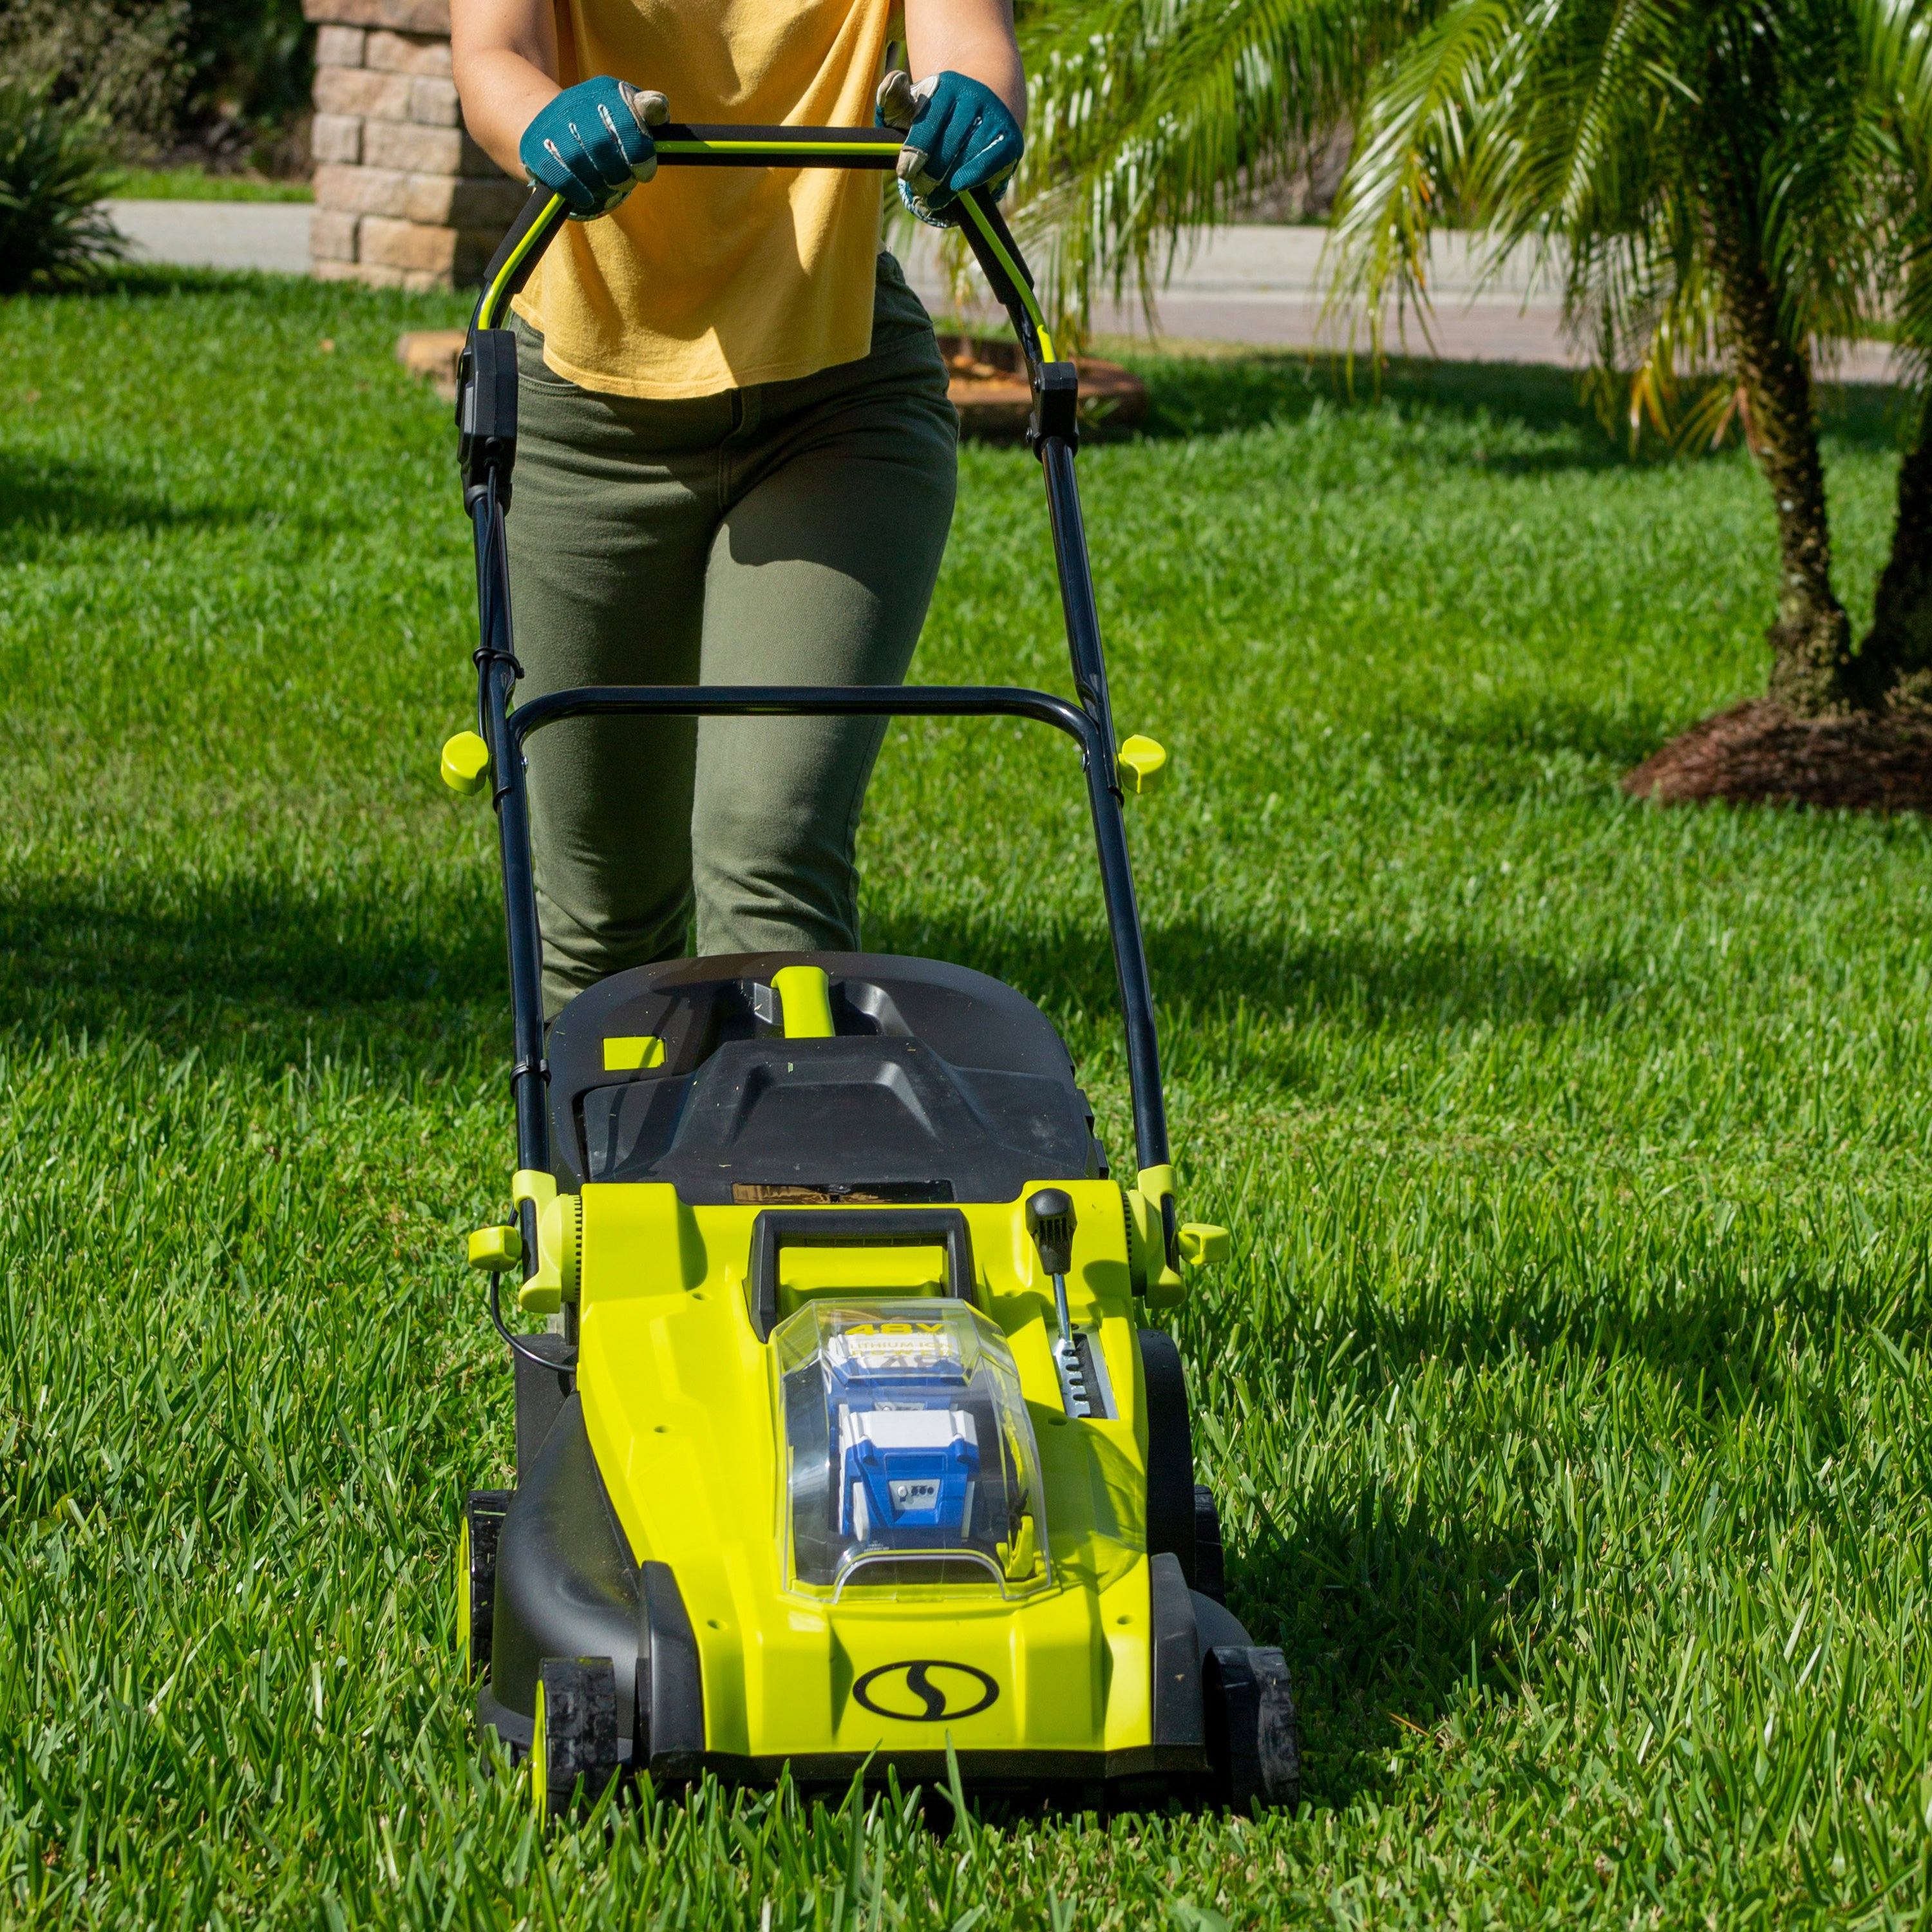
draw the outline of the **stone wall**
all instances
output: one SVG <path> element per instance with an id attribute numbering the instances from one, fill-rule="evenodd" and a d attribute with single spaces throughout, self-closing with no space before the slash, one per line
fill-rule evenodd
<path id="1" fill-rule="evenodd" d="M 413 289 L 474 282 L 528 193 L 526 184 L 508 178 L 464 130 L 451 72 L 448 0 L 303 0 L 307 17 L 318 24 L 313 136 L 315 202 L 310 246 L 315 275 Z"/>

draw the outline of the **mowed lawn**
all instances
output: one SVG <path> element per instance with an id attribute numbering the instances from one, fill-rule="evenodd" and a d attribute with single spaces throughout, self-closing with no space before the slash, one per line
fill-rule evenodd
<path id="1" fill-rule="evenodd" d="M 1632 465 L 1550 373 L 1407 369 L 1353 394 L 1294 358 L 1149 362 L 1158 434 L 1082 458 L 1120 722 L 1173 748 L 1173 781 L 1132 824 L 1188 1212 L 1232 1226 L 1236 1252 L 1175 1323 L 1192 1364 L 1201 1457 L 1223 1502 L 1234 1607 L 1292 1660 L 1308 1744 L 1298 1816 L 977 1818 L 899 1796 L 814 1810 L 787 1796 L 638 1796 L 614 1828 L 536 1840 L 518 1786 L 481 1769 L 449 1640 L 458 1497 L 508 1472 L 510 1386 L 459 1238 L 508 1206 L 507 1032 L 489 814 L 440 786 L 436 748 L 469 715 L 472 583 L 446 409 L 392 361 L 398 329 L 454 320 L 457 304 L 278 283 L 150 278 L 101 297 L 0 304 L 0 646 L 8 727 L 0 854 L 0 1918 L 12 1924 L 908 1928 L 1897 1924 L 1932 1900 L 1932 1372 L 1927 1354 L 1932 836 L 1922 823 L 1634 805 L 1616 780 L 1676 728 L 1760 687 L 1773 583 L 1770 504 L 1742 456 Z M 1130 1150 L 1111 980 L 1072 749 L 1052 734 L 997 724 L 895 728 L 866 836 L 869 942 L 981 965 L 1040 999 L 1069 1035 L 1120 1157 Z M 920 675 L 1067 684 L 1036 466 L 1024 451 L 973 449 Z M 1882 398 L 1834 404 L 1828 449 L 1843 588 L 1868 610 L 1896 470 Z"/>

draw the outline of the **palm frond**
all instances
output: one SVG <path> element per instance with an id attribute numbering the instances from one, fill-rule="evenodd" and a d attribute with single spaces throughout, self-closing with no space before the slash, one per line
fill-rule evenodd
<path id="1" fill-rule="evenodd" d="M 1384 337 L 1385 303 L 1393 296 L 1400 315 L 1413 302 L 1427 328 L 1429 238 L 1435 208 L 1468 164 L 1487 94 L 1512 43 L 1534 10 L 1518 0 L 1460 0 L 1382 66 L 1366 98 L 1355 154 L 1334 212 L 1330 237 L 1330 315 L 1350 306 L 1366 318 L 1372 345 L 1378 354 Z"/>
<path id="2" fill-rule="evenodd" d="M 1242 193 L 1294 167 L 1351 110 L 1367 73 L 1428 0 L 1076 0 L 1047 10 L 1028 28 L 1031 130 L 1022 182 L 1021 229 L 1042 256 L 1051 297 L 1061 316 L 1083 316 L 1096 284 L 1120 294 L 1130 277 L 1150 302 L 1156 276 L 1171 268 L 1177 249 L 1222 220 Z"/>

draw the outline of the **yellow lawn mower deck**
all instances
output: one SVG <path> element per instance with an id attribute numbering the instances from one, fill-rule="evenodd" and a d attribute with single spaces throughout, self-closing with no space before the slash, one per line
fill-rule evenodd
<path id="1" fill-rule="evenodd" d="M 471 1238 L 516 1372 L 516 1488 L 468 1496 L 457 1570 L 458 1631 L 482 1723 L 525 1759 L 541 1814 L 594 1799 L 621 1773 L 844 1784 L 855 1774 L 943 1783 L 950 1753 L 969 1789 L 1061 1792 L 1082 1802 L 1295 1801 L 1299 1736 L 1282 1652 L 1255 1643 L 1223 1604 L 1219 1526 L 1211 1495 L 1195 1480 L 1186 1388 L 1174 1342 L 1151 1322 L 1227 1244 L 1222 1229 L 1179 1223 L 1121 806 L 1157 778 L 1165 755 L 1147 739 L 1115 742 L 1071 466 L 1077 433 L 1072 364 L 1052 362 L 1022 263 L 989 198 L 974 196 L 968 234 L 1027 352 L 1078 702 L 1013 688 L 624 688 L 560 692 L 518 705 L 502 538 L 515 442 L 514 345 L 495 324 L 562 214 L 536 200 L 500 250 L 466 352 L 458 408 L 482 602 L 478 727 L 445 747 L 444 776 L 459 791 L 490 787 L 500 820 L 517 1052 L 518 1222 Z M 592 712 L 636 715 L 918 713 L 1031 717 L 1079 743 L 1123 1003 L 1137 1147 L 1132 1184 L 1114 1179 L 1065 1046 L 1042 1013 L 1012 988 L 960 965 L 862 953 L 778 953 L 671 962 L 620 974 L 584 992 L 545 1029 L 521 747 L 544 724 Z M 890 131 L 677 129 L 658 142 L 661 157 L 704 164 L 891 165 Z M 502 1317 L 504 1284 L 548 1330 L 518 1333 Z"/>

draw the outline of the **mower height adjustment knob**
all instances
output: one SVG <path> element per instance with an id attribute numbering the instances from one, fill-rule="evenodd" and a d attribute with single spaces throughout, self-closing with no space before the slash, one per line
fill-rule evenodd
<path id="1" fill-rule="evenodd" d="M 1124 740 L 1117 757 L 1117 775 L 1123 790 L 1136 795 L 1149 795 L 1160 788 L 1166 778 L 1168 760 L 1168 751 L 1157 741 L 1145 735 L 1135 734 Z"/>
<path id="2" fill-rule="evenodd" d="M 459 795 L 474 795 L 483 788 L 488 778 L 489 755 L 486 742 L 477 732 L 466 730 L 454 735 L 443 744 L 441 756 L 441 775 L 444 783 Z"/>
<path id="3" fill-rule="evenodd" d="M 1039 1190 L 1028 1197 L 1024 1210 L 1024 1224 L 1039 1252 L 1043 1270 L 1052 1276 L 1064 1276 L 1071 1271 L 1076 1218 L 1071 1197 L 1061 1189 L 1049 1188 Z"/>
<path id="4" fill-rule="evenodd" d="M 467 1237 L 467 1259 L 470 1267 L 491 1273 L 506 1271 L 519 1264 L 523 1258 L 522 1240 L 518 1228 L 507 1226 L 493 1226 L 475 1230 Z"/>

